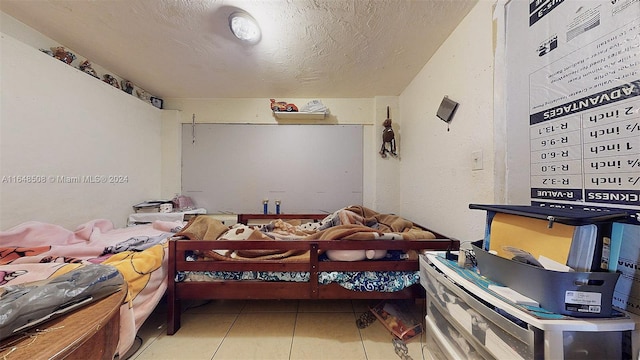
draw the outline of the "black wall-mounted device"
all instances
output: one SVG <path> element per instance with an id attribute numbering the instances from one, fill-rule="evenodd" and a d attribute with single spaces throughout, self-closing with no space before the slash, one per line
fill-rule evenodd
<path id="1" fill-rule="evenodd" d="M 446 122 L 450 123 L 457 108 L 458 103 L 452 100 L 445 96 L 442 101 L 437 111 L 437 117 Z"/>

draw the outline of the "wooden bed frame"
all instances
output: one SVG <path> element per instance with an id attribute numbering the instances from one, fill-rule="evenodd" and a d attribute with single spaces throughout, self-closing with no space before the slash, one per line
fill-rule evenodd
<path id="1" fill-rule="evenodd" d="M 458 250 L 460 241 L 448 238 L 430 230 L 438 239 L 405 241 L 391 240 L 363 240 L 263 241 L 236 241 L 230 240 L 202 241 L 170 239 L 167 299 L 168 304 L 167 325 L 167 334 L 172 335 L 180 328 L 181 310 L 181 300 L 210 299 L 379 299 L 415 299 L 424 297 L 424 290 L 419 283 L 397 292 L 365 292 L 348 290 L 335 283 L 324 285 L 318 283 L 318 272 L 333 271 L 419 271 L 419 259 L 389 261 L 319 261 L 319 255 L 325 250 L 361 250 L 365 248 L 369 250 Z M 216 249 L 253 249 L 310 250 L 310 262 L 264 261 L 185 261 L 185 253 L 194 250 L 213 250 Z M 230 280 L 209 282 L 175 282 L 175 275 L 181 271 L 263 271 L 310 272 L 310 282 L 271 282 Z M 237 223 L 249 224 L 251 220 L 261 221 L 276 219 L 306 219 L 314 221 L 323 219 L 329 214 L 270 214 L 264 215 L 240 214 Z"/>

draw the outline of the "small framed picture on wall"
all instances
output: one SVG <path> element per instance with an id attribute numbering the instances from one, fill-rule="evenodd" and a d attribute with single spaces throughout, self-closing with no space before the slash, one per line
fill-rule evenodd
<path id="1" fill-rule="evenodd" d="M 156 107 L 160 109 L 163 109 L 163 100 L 159 98 L 155 97 L 151 97 L 150 100 L 151 104 Z"/>

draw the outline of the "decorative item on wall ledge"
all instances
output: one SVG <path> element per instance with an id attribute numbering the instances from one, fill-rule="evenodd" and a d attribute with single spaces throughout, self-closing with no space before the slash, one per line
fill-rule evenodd
<path id="1" fill-rule="evenodd" d="M 48 54 L 48 55 L 53 57 L 53 53 L 52 51 L 48 49 L 41 48 L 38 50 L 44 53 Z"/>
<path id="2" fill-rule="evenodd" d="M 69 65 L 76 59 L 76 56 L 72 53 L 66 50 L 64 47 L 59 46 L 57 47 L 53 47 L 51 48 L 52 54 L 53 57 L 59 60 L 64 62 Z"/>
<path id="3" fill-rule="evenodd" d="M 396 151 L 395 136 L 394 132 L 392 128 L 392 121 L 390 117 L 390 113 L 389 106 L 387 106 L 387 118 L 384 120 L 383 125 L 384 129 L 382 135 L 382 140 L 383 140 L 380 152 L 379 152 L 382 158 L 387 158 L 387 153 L 389 153 L 394 157 L 398 156 L 397 155 Z"/>
<path id="4" fill-rule="evenodd" d="M 117 80 L 112 75 L 108 74 L 104 74 L 103 77 L 103 81 L 119 89 L 120 89 L 120 87 Z"/>
<path id="5" fill-rule="evenodd" d="M 143 89 L 135 89 L 136 95 L 138 98 L 146 102 L 151 103 L 150 97 L 152 97 Z"/>
<path id="6" fill-rule="evenodd" d="M 99 79 L 99 77 L 94 69 L 93 69 L 91 64 L 88 59 L 86 59 L 79 65 L 79 69 L 84 72 L 94 77 Z"/>
<path id="7" fill-rule="evenodd" d="M 107 83 L 116 88 L 121 89 L 125 92 L 136 97 L 141 100 L 151 105 L 160 109 L 163 109 L 163 101 L 161 98 L 151 95 L 143 89 L 133 84 L 130 80 L 120 79 L 110 74 L 102 74 L 102 81 Z M 41 48 L 38 50 L 71 66 L 76 69 L 88 74 L 100 80 L 100 77 L 92 66 L 91 62 L 87 59 L 77 64 L 77 67 L 71 64 L 77 59 L 76 55 L 66 49 L 62 46 L 55 46 L 48 49 Z"/>
<path id="8" fill-rule="evenodd" d="M 122 90 L 131 95 L 133 94 L 134 85 L 133 84 L 131 81 L 122 79 L 124 80 L 121 81 L 121 86 Z"/>
<path id="9" fill-rule="evenodd" d="M 164 108 L 163 107 L 163 100 L 157 97 L 152 97 L 154 96 L 150 97 L 150 101 L 152 105 L 160 109 Z"/>
<path id="10" fill-rule="evenodd" d="M 294 104 L 286 102 L 276 102 L 275 99 L 270 99 L 271 103 L 271 107 L 274 116 L 278 119 L 285 119 L 290 120 L 294 119 L 301 120 L 319 120 L 325 118 L 329 111 L 327 107 L 319 100 L 313 100 L 299 108 Z"/>
<path id="11" fill-rule="evenodd" d="M 328 108 L 319 100 L 315 99 L 310 101 L 302 107 L 300 108 L 300 112 L 320 112 L 325 113 L 325 116 L 328 112 Z"/>
<path id="12" fill-rule="evenodd" d="M 278 101 L 278 102 L 274 99 L 270 99 L 270 106 L 272 110 L 272 111 L 276 112 L 281 111 L 293 112 L 297 112 L 298 108 L 295 104 L 289 103 L 282 101 Z"/>

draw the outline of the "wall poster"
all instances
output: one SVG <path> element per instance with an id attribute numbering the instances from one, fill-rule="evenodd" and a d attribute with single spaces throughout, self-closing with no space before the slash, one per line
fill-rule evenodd
<path id="1" fill-rule="evenodd" d="M 640 0 L 540 0 L 526 1 L 512 0 L 506 6 L 506 50 L 509 66 L 507 91 L 511 92 L 511 98 L 522 97 L 513 104 L 521 104 L 520 109 L 510 104 L 507 108 L 508 121 L 526 121 L 523 116 L 528 116 L 528 129 L 530 177 L 530 197 L 532 204 L 563 207 L 640 209 Z M 526 105 L 529 109 L 526 115 L 522 110 Z"/>

